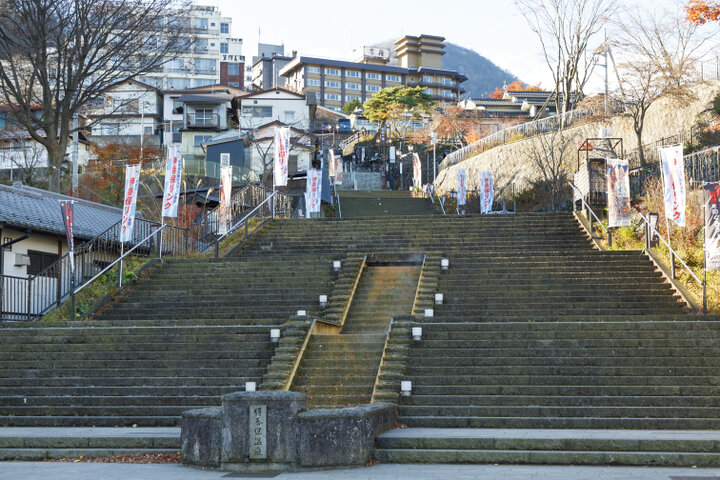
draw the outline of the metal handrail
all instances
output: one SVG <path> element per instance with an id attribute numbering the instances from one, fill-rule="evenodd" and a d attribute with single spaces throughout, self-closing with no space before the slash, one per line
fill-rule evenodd
<path id="1" fill-rule="evenodd" d="M 595 213 L 590 206 L 583 197 L 582 191 L 571 182 L 568 182 L 571 187 L 579 194 L 581 201 L 587 210 L 598 223 L 607 235 L 608 239 L 608 245 L 612 247 L 612 235 L 609 229 L 605 227 L 603 223 Z M 590 225 L 590 231 L 592 235 L 593 229 L 593 223 L 594 223 L 592 218 L 588 218 Z"/>
<path id="2" fill-rule="evenodd" d="M 445 216 L 447 215 L 445 210 L 444 207 L 444 203 L 439 195 L 436 192 L 437 199 L 438 197 L 438 202 L 441 208 L 443 215 Z M 431 195 L 431 200 L 432 198 L 432 193 Z"/>
<path id="3" fill-rule="evenodd" d="M 107 271 L 120 262 L 126 257 L 150 239 L 150 238 L 159 233 L 167 226 L 162 224 L 158 229 L 140 241 L 134 246 L 125 252 L 89 280 L 76 288 L 71 295 L 75 295 Z M 119 286 L 122 286 L 122 279 L 121 270 L 120 268 L 119 279 Z"/>
<path id="4" fill-rule="evenodd" d="M 658 230 L 652 225 L 647 217 L 636 206 L 636 210 L 643 220 L 646 227 L 646 248 L 649 248 L 649 234 L 654 231 L 657 235 L 657 236 L 669 250 L 671 262 L 671 276 L 675 278 L 674 270 L 675 272 L 674 263 L 676 258 L 680 263 L 690 275 L 690 276 L 694 278 L 702 288 L 703 292 L 703 313 L 707 314 L 707 301 L 706 282 L 700 279 L 698 275 L 694 273 L 686 263 L 671 246 L 669 242 L 665 240 Z"/>
<path id="5" fill-rule="evenodd" d="M 215 250 L 215 257 L 218 258 L 219 247 L 219 243 L 225 238 L 231 234 L 241 226 L 249 221 L 249 220 L 255 213 L 257 211 L 267 203 L 272 200 L 274 201 L 275 196 L 277 192 L 272 192 L 266 199 L 254 208 L 239 221 L 235 224 L 229 227 L 226 233 L 220 236 L 214 240 Z M 274 218 L 274 209 L 273 211 L 273 220 Z"/>

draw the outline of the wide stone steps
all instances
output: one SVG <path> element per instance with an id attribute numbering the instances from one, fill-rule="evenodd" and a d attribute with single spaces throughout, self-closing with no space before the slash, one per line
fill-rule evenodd
<path id="1" fill-rule="evenodd" d="M 394 430 L 380 435 L 376 440 L 375 459 L 389 463 L 463 463 L 589 465 L 680 466 L 695 467 L 716 467 L 720 461 L 718 432 L 658 431 L 637 431 L 558 430 L 470 429 L 409 428 L 404 430 Z"/>

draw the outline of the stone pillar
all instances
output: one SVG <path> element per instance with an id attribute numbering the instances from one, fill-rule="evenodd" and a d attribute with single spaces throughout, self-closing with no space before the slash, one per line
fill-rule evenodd
<path id="1" fill-rule="evenodd" d="M 262 391 L 260 392 L 238 392 L 223 396 L 222 415 L 222 449 L 221 456 L 222 468 L 227 470 L 248 471 L 291 470 L 297 466 L 297 450 L 295 442 L 297 431 L 296 415 L 307 408 L 306 394 L 286 391 Z"/>

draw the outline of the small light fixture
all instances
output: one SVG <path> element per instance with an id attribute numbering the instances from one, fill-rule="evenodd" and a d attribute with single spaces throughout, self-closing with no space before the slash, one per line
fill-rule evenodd
<path id="1" fill-rule="evenodd" d="M 326 295 L 319 295 L 319 302 L 321 307 L 326 307 L 328 303 L 328 296 Z"/>
<path id="2" fill-rule="evenodd" d="M 422 327 L 412 327 L 412 339 L 415 341 L 420 341 L 422 336 Z"/>
<path id="3" fill-rule="evenodd" d="M 443 304 L 444 300 L 444 297 L 443 293 L 436 293 L 435 296 L 435 303 L 436 305 L 440 305 Z"/>
<path id="4" fill-rule="evenodd" d="M 335 272 L 338 272 L 340 269 L 342 265 L 342 263 L 340 260 L 336 260 L 334 261 L 333 262 L 333 268 Z"/>
<path id="5" fill-rule="evenodd" d="M 442 270 L 448 270 L 449 266 L 449 259 L 447 258 L 442 258 L 441 261 L 441 266 Z"/>
<path id="6" fill-rule="evenodd" d="M 276 344 L 280 341 L 281 333 L 280 329 L 271 329 L 270 332 L 271 343 Z"/>
<path id="7" fill-rule="evenodd" d="M 401 381 L 401 390 L 402 396 L 406 397 L 410 396 L 412 389 L 412 382 L 410 381 Z"/>
<path id="8" fill-rule="evenodd" d="M 430 318 L 434 317 L 434 310 L 431 308 L 426 308 L 424 311 L 424 315 L 426 318 Z"/>
<path id="9" fill-rule="evenodd" d="M 297 312 L 297 316 L 306 316 L 307 314 L 306 310 L 298 310 Z"/>
<path id="10" fill-rule="evenodd" d="M 256 382 L 249 381 L 251 382 L 245 382 L 245 391 L 248 392 L 255 392 L 256 390 Z"/>

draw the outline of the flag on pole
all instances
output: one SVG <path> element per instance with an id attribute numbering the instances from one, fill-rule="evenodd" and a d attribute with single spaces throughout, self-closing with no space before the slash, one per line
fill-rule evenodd
<path id="1" fill-rule="evenodd" d="M 228 233 L 228 228 L 230 208 L 230 200 L 232 185 L 232 166 L 221 166 L 220 177 L 220 205 L 218 223 L 218 235 L 224 235 Z"/>
<path id="2" fill-rule="evenodd" d="M 413 184 L 416 189 L 421 187 L 422 183 L 422 177 L 421 164 L 419 156 L 417 153 L 413 153 Z"/>
<path id="3" fill-rule="evenodd" d="M 606 158 L 606 170 L 608 201 L 607 207 L 608 215 L 608 227 L 626 227 L 631 225 L 630 220 L 630 215 L 631 211 L 630 202 L 629 170 L 627 161 L 615 158 Z"/>
<path id="4" fill-rule="evenodd" d="M 705 244 L 706 266 L 706 270 L 720 270 L 720 182 L 704 183 L 705 201 L 704 215 L 705 223 Z"/>
<path id="5" fill-rule="evenodd" d="M 343 180 L 343 161 L 341 156 L 336 157 L 336 172 L 334 180 L 334 185 L 338 185 L 342 184 Z"/>
<path id="6" fill-rule="evenodd" d="M 276 127 L 275 130 L 274 166 L 274 186 L 287 186 L 288 168 L 288 158 L 290 146 L 290 129 L 286 127 Z"/>
<path id="7" fill-rule="evenodd" d="M 462 206 L 466 204 L 466 170 L 461 168 L 457 169 L 457 205 Z"/>
<path id="8" fill-rule="evenodd" d="M 491 172 L 488 171 L 484 172 L 480 172 L 480 201 L 481 213 L 491 213 L 494 197 L 494 193 L 492 176 Z"/>
<path id="9" fill-rule="evenodd" d="M 686 191 L 685 182 L 683 148 L 682 144 L 661 148 L 660 149 L 664 195 L 665 216 L 681 227 L 685 226 Z"/>
<path id="10" fill-rule="evenodd" d="M 307 199 L 307 203 L 306 207 L 309 213 L 320 213 L 321 197 L 321 192 L 322 170 L 316 169 L 309 169 L 307 175 L 306 191 Z"/>
<path id="11" fill-rule="evenodd" d="M 333 149 L 331 149 L 327 152 L 329 153 L 329 158 L 328 163 L 329 161 L 328 170 L 328 174 L 331 178 L 336 176 L 336 166 L 335 155 Z"/>
<path id="12" fill-rule="evenodd" d="M 63 222 L 66 232 L 66 238 L 68 246 L 69 257 L 71 265 L 71 272 L 74 272 L 74 234 L 73 230 L 74 224 L 74 201 L 70 200 L 61 200 L 60 204 Z"/>
<path id="13" fill-rule="evenodd" d="M 125 190 L 123 204 L 123 214 L 122 219 L 120 241 L 123 242 L 130 241 L 132 238 L 135 216 L 139 177 L 141 166 L 139 163 L 134 165 L 126 165 L 126 173 Z"/>
<path id="14" fill-rule="evenodd" d="M 164 186 L 164 192 L 162 210 L 162 217 L 177 217 L 182 165 L 180 151 L 180 145 L 168 145 L 168 153 Z"/>

